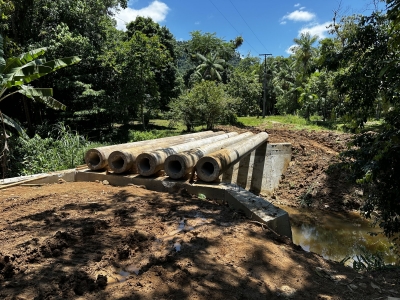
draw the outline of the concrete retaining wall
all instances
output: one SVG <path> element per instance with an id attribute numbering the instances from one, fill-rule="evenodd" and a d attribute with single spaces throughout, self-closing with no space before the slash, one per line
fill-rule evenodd
<path id="1" fill-rule="evenodd" d="M 291 160 L 292 153 L 290 143 L 265 143 L 245 157 L 240 161 L 225 172 L 221 177 L 221 181 L 225 183 L 233 183 L 256 194 L 270 195 L 278 188 L 281 177 L 287 168 Z"/>

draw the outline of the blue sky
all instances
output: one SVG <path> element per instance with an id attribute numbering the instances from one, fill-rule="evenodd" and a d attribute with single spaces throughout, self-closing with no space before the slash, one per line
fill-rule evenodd
<path id="1" fill-rule="evenodd" d="M 374 0 L 292 0 L 250 0 L 246 1 L 236 0 L 130 0 L 128 8 L 119 12 L 115 17 L 117 24 L 117 28 L 124 30 L 126 22 L 133 21 L 138 15 L 152 18 L 156 22 L 168 28 L 177 40 L 190 40 L 190 32 L 197 30 L 213 33 L 227 41 L 231 40 L 238 36 L 243 36 L 244 44 L 237 50 L 244 56 L 248 54 L 255 56 L 264 53 L 270 53 L 274 56 L 288 56 L 294 39 L 303 32 L 307 31 L 322 38 L 329 36 L 326 27 L 332 22 L 333 12 L 338 10 L 339 16 L 350 15 L 355 13 L 369 15 L 375 7 Z M 380 6 L 384 8 L 382 2 Z"/>

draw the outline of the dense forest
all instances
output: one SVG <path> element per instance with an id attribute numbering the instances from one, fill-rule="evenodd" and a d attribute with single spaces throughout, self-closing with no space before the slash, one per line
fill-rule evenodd
<path id="1" fill-rule="evenodd" d="M 2 83 L 0 101 L 2 125 L 1 142 L 2 176 L 19 175 L 24 166 L 12 164 L 25 147 L 36 147 L 29 141 L 47 136 L 49 132 L 59 132 L 70 128 L 96 142 L 128 142 L 118 132 L 138 120 L 145 131 L 149 120 L 156 118 L 169 119 L 171 123 L 182 122 L 188 131 L 200 124 L 211 130 L 216 123 L 235 123 L 238 116 L 259 116 L 275 114 L 297 114 L 308 120 L 317 115 L 324 124 L 344 123 L 344 129 L 358 134 L 349 150 L 341 154 L 343 163 L 338 167 L 345 168 L 364 188 L 366 196 L 364 210 L 367 217 L 378 207 L 383 213 L 381 225 L 388 235 L 400 231 L 400 189 L 397 175 L 400 171 L 400 103 L 399 98 L 400 0 L 386 0 L 386 11 L 376 11 L 369 15 L 332 16 L 333 21 L 329 28 L 331 36 L 321 40 L 307 33 L 294 39 L 293 54 L 288 57 L 265 57 L 265 61 L 253 56 L 241 57 L 238 50 L 243 42 L 243 37 L 231 37 L 230 42 L 218 37 L 218 33 L 191 32 L 191 40 L 177 41 L 167 27 L 158 25 L 149 18 L 140 17 L 128 24 L 126 31 L 116 30 L 113 14 L 116 8 L 127 6 L 127 0 L 0 0 L 0 29 L 1 41 L 0 79 Z M 40 70 L 46 63 L 45 57 L 48 61 L 56 59 L 64 68 L 53 68 L 43 73 L 33 71 L 28 80 L 12 81 L 5 67 L 12 60 L 19 62 L 19 71 L 25 76 L 30 68 Z M 373 118 L 382 121 L 376 131 L 363 131 L 366 122 Z M 30 62 L 22 60 L 20 54 L 36 50 Z M 45 88 L 53 88 L 51 95 L 44 95 Z M 39 90 L 29 90 L 32 79 L 37 79 L 31 84 Z"/>

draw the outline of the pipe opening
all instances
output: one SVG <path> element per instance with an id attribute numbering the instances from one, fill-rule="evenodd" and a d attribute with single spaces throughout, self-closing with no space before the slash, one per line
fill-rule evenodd
<path id="1" fill-rule="evenodd" d="M 118 170 L 123 168 L 125 163 L 125 161 L 121 156 L 117 156 L 113 161 L 109 162 L 115 170 Z"/>
<path id="2" fill-rule="evenodd" d="M 141 173 L 142 172 L 146 172 L 150 171 L 151 166 L 150 164 L 150 160 L 147 158 L 142 158 L 138 163 L 138 167 Z"/>
<path id="3" fill-rule="evenodd" d="M 92 152 L 90 154 L 89 152 L 88 159 L 88 164 L 89 164 L 94 167 L 100 164 L 101 160 L 100 155 L 96 153 Z"/>
<path id="4" fill-rule="evenodd" d="M 166 167 L 166 169 L 172 173 L 177 174 L 181 172 L 183 168 L 181 164 L 178 160 L 173 160 L 169 161 Z"/>
<path id="5" fill-rule="evenodd" d="M 214 172 L 215 170 L 214 165 L 210 162 L 207 162 L 203 163 L 200 169 L 203 174 L 207 176 L 211 176 Z"/>

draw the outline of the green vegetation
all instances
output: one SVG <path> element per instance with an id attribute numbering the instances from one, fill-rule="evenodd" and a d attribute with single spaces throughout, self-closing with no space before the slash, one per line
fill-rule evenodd
<path id="1" fill-rule="evenodd" d="M 129 142 L 133 142 L 146 140 L 150 140 L 154 139 L 167 137 L 179 135 L 182 132 L 180 132 L 176 130 L 156 130 L 140 131 L 130 130 L 129 133 Z"/>
<path id="2" fill-rule="evenodd" d="M 160 129 L 157 130 L 162 130 L 163 132 L 167 132 L 169 134 L 174 134 L 178 135 L 186 131 L 186 127 L 183 123 L 179 122 L 175 124 L 171 124 L 171 120 L 165 119 L 152 119 L 149 124 L 149 127 L 160 128 Z M 194 127 L 193 131 L 197 132 L 205 129 L 204 125 L 200 125 Z M 158 129 L 153 129 L 153 131 L 158 131 L 156 130 Z"/>
<path id="3" fill-rule="evenodd" d="M 360 254 L 355 256 L 354 258 L 348 257 L 344 258 L 340 263 L 345 264 L 351 260 L 353 269 L 360 272 L 365 271 L 374 271 L 379 270 L 390 267 L 390 265 L 386 265 L 384 261 L 384 256 L 382 252 L 371 253 L 364 247 L 359 247 Z"/>
<path id="4" fill-rule="evenodd" d="M 171 101 L 170 106 L 171 110 L 169 114 L 172 121 L 171 125 L 181 121 L 185 124 L 187 131 L 192 131 L 195 125 L 205 124 L 207 130 L 211 130 L 216 123 L 222 123 L 230 119 L 236 120 L 233 108 L 238 101 L 225 92 L 223 86 L 212 81 L 202 81 L 195 84 L 191 90 L 185 92 L 178 98 Z"/>
<path id="5" fill-rule="evenodd" d="M 48 172 L 73 168 L 84 163 L 84 153 L 90 148 L 99 146 L 98 143 L 89 142 L 86 138 L 73 131 L 67 126 L 61 123 L 54 126 L 53 132 L 49 132 L 47 137 L 43 138 L 37 135 L 29 139 L 22 137 L 15 137 L 15 141 L 11 150 L 11 169 L 19 171 L 13 174 L 15 176 L 37 174 L 37 173 Z"/>
<path id="6" fill-rule="evenodd" d="M 11 155 L 11 168 L 14 172 L 12 176 L 30 175 L 45 172 L 49 172 L 73 168 L 84 163 L 84 155 L 88 149 L 109 145 L 104 143 L 91 142 L 86 138 L 62 123 L 55 125 L 53 130 L 47 134 L 47 137 L 43 138 L 36 134 L 33 138 L 27 139 L 21 136 L 12 137 L 14 140 L 10 155 Z M 129 130 L 129 142 L 148 140 L 170 136 L 179 135 L 182 131 L 174 130 L 153 130 L 146 131 Z"/>
<path id="7" fill-rule="evenodd" d="M 342 124 L 337 123 L 333 124 L 328 122 L 323 122 L 319 116 L 314 116 L 310 117 L 310 120 L 307 120 L 302 117 L 295 115 L 277 115 L 273 116 L 267 116 L 266 118 L 250 117 L 238 117 L 237 119 L 238 123 L 242 124 L 245 126 L 257 126 L 266 127 L 264 129 L 273 128 L 275 123 L 289 128 L 295 130 L 317 130 L 315 131 L 324 130 L 331 130 L 336 128 L 340 128 Z"/>

